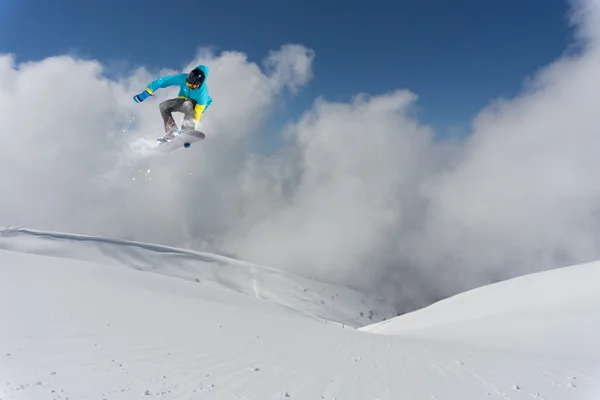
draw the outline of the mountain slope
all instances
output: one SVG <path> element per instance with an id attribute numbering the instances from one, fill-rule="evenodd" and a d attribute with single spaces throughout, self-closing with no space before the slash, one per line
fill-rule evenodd
<path id="1" fill-rule="evenodd" d="M 195 280 L 181 260 L 189 260 L 183 251 L 160 247 L 139 252 L 138 244 L 82 242 L 63 234 L 37 234 L 5 231 L 0 252 L 0 399 L 249 399 L 395 400 L 400 399 L 595 399 L 600 393 L 600 352 L 597 345 L 600 322 L 600 292 L 591 290 L 600 270 L 596 263 L 532 275 L 468 292 L 424 309 L 358 330 L 344 329 L 274 301 L 247 294 L 248 279 L 233 267 L 221 272 L 220 280 Z M 131 269 L 122 260 L 160 260 L 154 251 L 163 255 L 152 274 L 142 263 Z M 271 287 L 283 299 L 303 294 L 281 279 L 279 288 Z M 165 272 L 190 273 L 189 280 Z M 197 268 L 210 268 L 210 261 Z M 296 304 L 314 300 L 304 298 Z"/>
<path id="2" fill-rule="evenodd" d="M 228 288 L 233 291 L 280 304 L 312 317 L 353 327 L 357 327 L 392 317 L 397 315 L 391 306 L 349 288 L 336 286 L 273 269 L 236 260 L 214 254 L 187 250 L 165 246 L 99 237 L 13 228 L 0 229 L 0 249 L 27 252 L 64 258 L 82 260 L 152 272 L 211 285 L 215 285 Z"/>
<path id="3" fill-rule="evenodd" d="M 465 292 L 439 302 L 423 309 L 398 317 L 361 328 L 362 331 L 390 335 L 439 337 L 448 340 L 467 340 L 472 343 L 483 340 L 487 346 L 493 341 L 497 346 L 524 347 L 530 350 L 534 348 L 560 350 L 572 355 L 600 354 L 600 341 L 596 340 L 600 332 L 600 310 L 598 284 L 600 280 L 600 262 L 594 262 L 539 273 L 535 273 Z M 577 341 L 570 340 L 576 337 Z"/>

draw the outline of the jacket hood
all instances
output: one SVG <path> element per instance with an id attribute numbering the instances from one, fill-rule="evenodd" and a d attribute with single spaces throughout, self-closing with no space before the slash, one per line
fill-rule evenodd
<path id="1" fill-rule="evenodd" d="M 204 65 L 199 65 L 194 68 L 194 69 L 198 69 L 202 70 L 206 78 L 208 77 L 209 71 L 209 67 Z"/>

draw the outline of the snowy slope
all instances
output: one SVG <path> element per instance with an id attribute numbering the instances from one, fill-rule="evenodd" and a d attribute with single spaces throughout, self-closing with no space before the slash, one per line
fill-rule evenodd
<path id="1" fill-rule="evenodd" d="M 423 309 L 386 321 L 361 328 L 364 332 L 410 336 L 430 336 L 474 343 L 480 341 L 487 345 L 493 342 L 495 346 L 523 347 L 565 352 L 570 355 L 600 355 L 600 262 L 596 262 L 532 274 L 469 291 L 441 301 Z"/>
<path id="2" fill-rule="evenodd" d="M 336 286 L 294 275 L 274 269 L 256 265 L 213 254 L 193 251 L 164 246 L 98 237 L 14 228 L 0 229 L 0 249 L 34 253 L 72 259 L 83 260 L 153 272 L 198 282 L 204 285 L 225 287 L 246 295 L 275 302 L 315 318 L 355 327 L 361 326 L 397 316 L 392 307 L 349 288 Z"/>
<path id="3" fill-rule="evenodd" d="M 293 308 L 275 301 L 282 298 L 296 306 L 318 300 L 295 288 L 285 277 L 269 281 L 273 299 L 252 295 L 251 276 L 267 279 L 269 270 L 254 266 L 257 275 L 245 276 L 241 270 L 250 266 L 218 257 L 153 246 L 64 235 L 11 230 L 3 234 L 0 253 L 0 399 L 283 399 L 371 400 L 414 399 L 600 399 L 600 352 L 597 345 L 600 329 L 600 291 L 592 289 L 600 276 L 600 264 L 588 264 L 529 276 L 471 291 L 418 311 L 358 330 L 323 323 L 309 314 L 320 306 Z M 226 270 L 206 272 L 196 283 L 195 275 L 217 263 Z M 343 305 L 338 299 L 338 308 L 353 309 L 353 305 Z M 195 264 L 204 256 L 204 264 Z"/>

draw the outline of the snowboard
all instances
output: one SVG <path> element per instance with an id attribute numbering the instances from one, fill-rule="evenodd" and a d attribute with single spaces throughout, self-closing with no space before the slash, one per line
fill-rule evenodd
<path id="1" fill-rule="evenodd" d="M 176 133 L 174 138 L 167 141 L 163 141 L 164 139 L 160 138 L 156 140 L 160 142 L 155 148 L 156 151 L 165 152 L 170 152 L 177 149 L 181 147 L 188 148 L 190 147 L 192 143 L 205 139 L 205 134 L 202 132 L 193 130 L 180 133 Z"/>

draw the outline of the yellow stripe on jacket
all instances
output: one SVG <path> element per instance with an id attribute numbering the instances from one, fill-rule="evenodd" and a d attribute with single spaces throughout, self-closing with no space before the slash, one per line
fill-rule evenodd
<path id="1" fill-rule="evenodd" d="M 195 108 L 194 109 L 194 118 L 197 124 L 198 121 L 199 123 L 200 118 L 201 118 L 206 105 L 204 105 L 196 104 Z"/>

